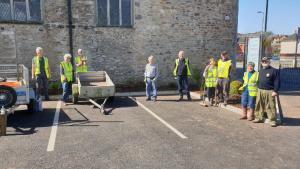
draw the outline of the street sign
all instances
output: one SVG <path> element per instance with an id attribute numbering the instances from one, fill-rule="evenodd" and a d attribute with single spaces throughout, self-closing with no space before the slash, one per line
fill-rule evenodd
<path id="1" fill-rule="evenodd" d="M 256 38 L 249 38 L 248 40 L 247 53 L 247 57 L 246 55 L 247 62 L 254 62 L 255 64 L 255 70 L 257 71 L 259 67 L 260 53 L 260 38 L 258 37 Z"/>

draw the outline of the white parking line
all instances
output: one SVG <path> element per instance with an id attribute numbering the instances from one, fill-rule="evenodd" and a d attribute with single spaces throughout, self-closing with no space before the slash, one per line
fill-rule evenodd
<path id="1" fill-rule="evenodd" d="M 135 102 L 150 114 L 158 120 L 168 128 L 171 130 L 181 138 L 184 139 L 186 139 L 189 138 L 184 135 L 179 131 L 168 123 L 153 112 L 137 100 L 136 100 L 131 97 L 128 97 Z"/>
<path id="2" fill-rule="evenodd" d="M 61 106 L 61 101 L 58 101 L 55 114 L 52 127 L 50 136 L 47 149 L 48 152 L 54 151 L 55 142 L 56 138 L 58 125 L 59 117 L 60 110 Z"/>

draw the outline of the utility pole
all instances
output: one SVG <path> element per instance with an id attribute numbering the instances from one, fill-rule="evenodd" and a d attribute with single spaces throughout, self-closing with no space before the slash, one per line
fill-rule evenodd
<path id="1" fill-rule="evenodd" d="M 269 0 L 266 0 L 266 4 L 265 17 L 265 28 L 264 32 L 267 32 L 267 28 L 268 16 Z"/>

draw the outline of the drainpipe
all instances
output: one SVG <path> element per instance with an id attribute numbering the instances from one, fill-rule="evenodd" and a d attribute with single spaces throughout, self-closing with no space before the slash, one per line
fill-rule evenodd
<path id="1" fill-rule="evenodd" d="M 71 62 L 74 68 L 74 64 L 73 48 L 73 32 L 72 27 L 73 29 L 72 14 L 72 0 L 67 0 L 67 4 L 68 18 L 68 24 L 69 40 L 69 52 L 72 56 Z M 74 69 L 73 70 L 73 79 L 75 79 Z"/>

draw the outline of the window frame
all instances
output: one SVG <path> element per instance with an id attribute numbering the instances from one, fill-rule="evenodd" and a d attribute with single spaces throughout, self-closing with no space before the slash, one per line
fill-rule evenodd
<path id="1" fill-rule="evenodd" d="M 110 20 L 111 22 L 110 15 L 110 0 L 106 0 L 107 2 L 107 9 L 106 14 L 107 20 L 107 24 L 105 25 L 100 24 L 99 19 L 99 12 L 98 1 L 100 0 L 96 0 L 96 23 L 97 27 L 107 27 L 124 28 L 133 28 L 134 26 L 134 0 L 131 0 L 131 10 L 130 8 L 131 16 L 131 24 L 129 25 L 121 25 L 123 24 L 122 19 L 122 0 L 118 0 L 119 2 L 119 25 L 110 25 Z"/>
<path id="2" fill-rule="evenodd" d="M 10 2 L 10 6 L 11 18 L 8 20 L 0 20 L 0 23 L 12 23 L 29 24 L 43 24 L 44 16 L 44 7 L 43 9 L 44 5 L 44 0 L 40 0 L 40 14 L 41 16 L 40 21 L 34 21 L 28 20 L 30 17 L 30 11 L 29 0 L 25 0 L 26 10 L 26 21 L 23 21 L 15 20 L 15 15 L 14 0 L 9 0 Z"/>

